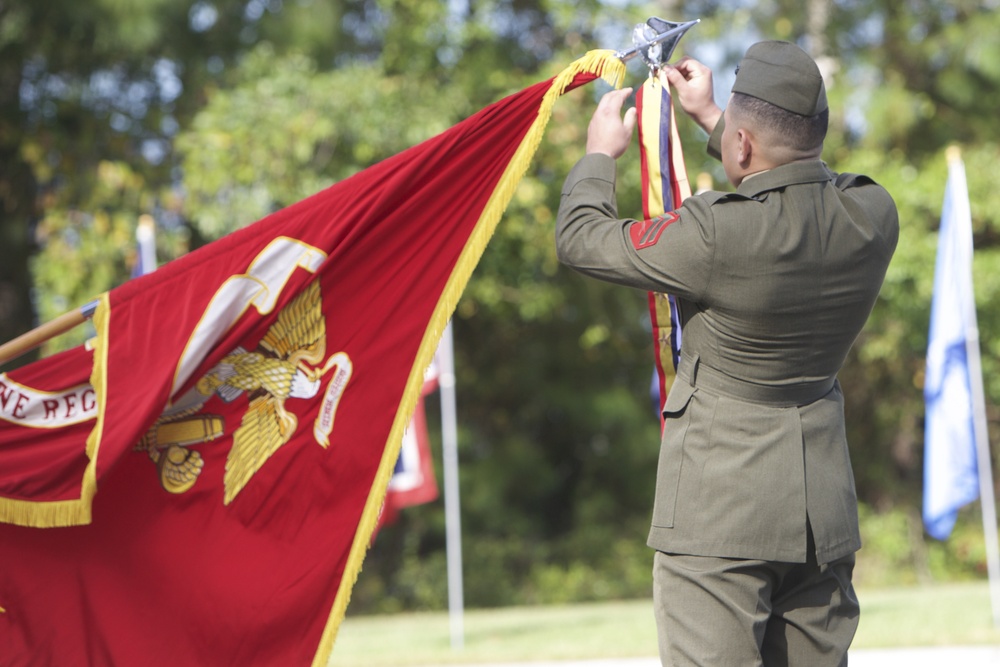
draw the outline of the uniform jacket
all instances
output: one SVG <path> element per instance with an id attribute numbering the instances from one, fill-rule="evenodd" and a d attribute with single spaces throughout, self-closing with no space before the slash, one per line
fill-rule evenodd
<path id="1" fill-rule="evenodd" d="M 896 207 L 887 191 L 865 176 L 832 173 L 822 161 L 794 162 L 747 178 L 734 193 L 710 192 L 688 198 L 679 209 L 648 222 L 618 218 L 615 197 L 616 161 L 604 155 L 587 155 L 575 166 L 565 182 L 556 230 L 556 248 L 562 263 L 590 276 L 639 289 L 675 295 L 679 300 L 683 337 L 680 366 L 666 403 L 649 546 L 664 552 L 794 562 L 806 561 L 807 521 L 814 533 L 817 559 L 823 564 L 860 548 L 855 487 L 845 433 L 842 392 L 836 376 L 873 307 L 899 236 Z"/>

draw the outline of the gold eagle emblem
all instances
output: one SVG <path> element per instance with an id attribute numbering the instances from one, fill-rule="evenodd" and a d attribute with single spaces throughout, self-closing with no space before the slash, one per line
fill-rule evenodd
<path id="1" fill-rule="evenodd" d="M 344 354 L 334 355 L 321 367 L 326 351 L 326 329 L 318 280 L 314 281 L 281 311 L 253 352 L 238 348 L 226 356 L 156 422 L 137 447 L 147 451 L 159 468 L 161 486 L 173 493 L 182 493 L 191 488 L 201 473 L 204 463 L 200 454 L 188 446 L 221 437 L 223 424 L 220 416 L 200 414 L 201 407 L 213 394 L 230 403 L 244 393 L 250 401 L 239 426 L 234 432 L 223 479 L 225 505 L 229 505 L 270 458 L 292 438 L 298 426 L 298 417 L 284 407 L 288 398 L 312 398 L 319 393 L 323 376 Z"/>

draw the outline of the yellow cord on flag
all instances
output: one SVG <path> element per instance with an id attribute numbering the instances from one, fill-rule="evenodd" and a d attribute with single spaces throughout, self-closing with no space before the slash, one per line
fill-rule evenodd
<path id="1" fill-rule="evenodd" d="M 402 399 L 391 429 L 375 479 L 360 520 L 330 616 L 313 662 L 313 667 L 324 667 L 328 662 L 339 626 L 345 615 L 351 592 L 358 576 L 374 530 L 391 475 L 398 457 L 404 432 L 419 396 L 425 370 L 431 362 L 441 336 L 474 269 L 478 263 L 504 211 L 511 200 L 541 141 L 556 99 L 562 95 L 578 74 L 590 73 L 600 77 L 616 88 L 621 87 L 627 66 L 609 50 L 595 50 L 578 59 L 556 76 L 543 98 L 535 120 L 509 163 L 486 205 L 453 271 L 431 318 L 410 373 Z"/>

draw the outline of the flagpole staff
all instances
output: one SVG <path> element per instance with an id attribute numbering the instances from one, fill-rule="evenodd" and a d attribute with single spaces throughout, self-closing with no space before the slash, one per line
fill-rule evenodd
<path id="1" fill-rule="evenodd" d="M 95 300 L 82 307 L 66 313 L 23 334 L 7 342 L 0 345 L 0 364 L 6 363 L 40 346 L 51 339 L 76 327 L 92 317 L 99 302 Z"/>
<path id="2" fill-rule="evenodd" d="M 438 382 L 440 390 L 442 425 L 442 446 L 446 532 L 446 554 L 451 645 L 453 649 L 461 649 L 464 645 L 464 605 L 461 528 L 459 497 L 457 438 L 457 417 L 452 324 L 449 320 L 439 344 L 439 357 L 440 373 Z"/>
<path id="3" fill-rule="evenodd" d="M 984 533 L 994 626 L 1000 629 L 1000 548 L 998 544 L 997 519 L 990 452 L 981 364 L 978 323 L 973 299 L 969 311 L 964 314 L 967 334 L 966 339 L 966 351 L 969 367 L 970 389 L 973 411 L 973 423 Z M 959 146 L 951 146 L 945 151 L 949 169 L 961 169 L 964 182 L 964 167 Z"/>

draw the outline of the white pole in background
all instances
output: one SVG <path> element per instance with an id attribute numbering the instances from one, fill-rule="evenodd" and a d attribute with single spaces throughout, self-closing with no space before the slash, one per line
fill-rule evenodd
<path id="1" fill-rule="evenodd" d="M 997 520 L 982 374 L 978 325 L 974 297 L 971 293 L 967 301 L 968 307 L 964 313 L 966 337 L 966 347 L 972 404 L 974 436 L 976 449 L 979 487 L 987 560 L 987 566 L 994 626 L 1000 629 L 1000 550 L 998 546 Z M 958 182 L 957 188 L 961 193 L 952 204 L 957 209 L 954 218 L 965 228 L 962 235 L 969 273 L 969 287 L 972 288 L 971 265 L 974 252 L 972 245 L 971 214 L 965 170 L 958 147 L 950 147 L 946 153 L 949 165 L 949 184 L 954 176 Z"/>
<path id="2" fill-rule="evenodd" d="M 136 229 L 137 249 L 137 263 L 133 271 L 133 277 L 150 273 L 157 268 L 157 263 L 155 237 L 155 224 L 152 216 L 145 214 L 140 216 Z"/>
<path id="3" fill-rule="evenodd" d="M 459 501 L 457 436 L 457 412 L 456 405 L 452 324 L 450 320 L 439 344 L 439 361 L 440 367 L 439 384 L 441 405 L 444 494 L 446 521 L 446 543 L 449 613 L 452 649 L 461 649 L 464 645 L 464 614 L 460 506 Z"/>
<path id="4" fill-rule="evenodd" d="M 967 340 L 967 349 L 974 410 L 974 428 L 976 444 L 981 506 L 987 559 L 988 578 L 991 594 L 994 628 L 1000 628 L 1000 551 L 998 547 L 997 515 L 993 486 L 992 470 L 980 357 L 978 330 L 973 313 L 971 334 Z"/>

